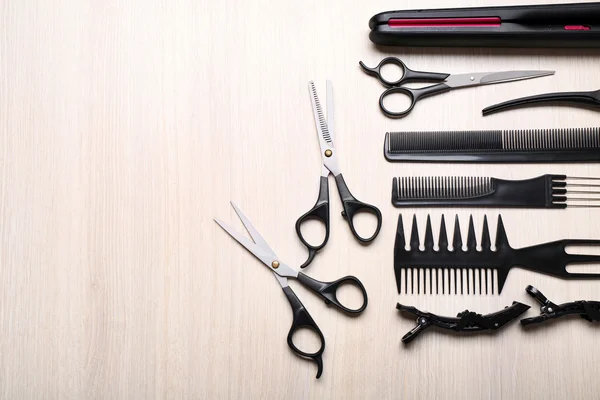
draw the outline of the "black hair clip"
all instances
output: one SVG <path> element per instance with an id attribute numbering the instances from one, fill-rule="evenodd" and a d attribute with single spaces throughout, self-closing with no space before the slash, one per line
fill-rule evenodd
<path id="1" fill-rule="evenodd" d="M 596 301 L 589 301 L 581 300 L 557 305 L 549 300 L 537 289 L 529 284 L 526 289 L 527 293 L 536 299 L 541 305 L 540 309 L 541 315 L 531 318 L 526 318 L 521 320 L 521 324 L 525 326 L 527 325 L 539 323 L 569 315 L 579 314 L 581 318 L 591 322 L 596 321 L 600 321 L 600 302 Z"/>
<path id="2" fill-rule="evenodd" d="M 398 303 L 396 307 L 400 312 L 408 313 L 417 316 L 417 326 L 403 336 L 402 342 L 408 343 L 414 339 L 417 335 L 430 326 L 436 326 L 440 328 L 461 332 L 470 332 L 499 329 L 529 309 L 529 306 L 518 302 L 513 302 L 512 305 L 500 311 L 485 315 L 478 314 L 467 310 L 457 314 L 457 317 L 445 317 L 421 311 L 411 306 L 406 306 Z"/>

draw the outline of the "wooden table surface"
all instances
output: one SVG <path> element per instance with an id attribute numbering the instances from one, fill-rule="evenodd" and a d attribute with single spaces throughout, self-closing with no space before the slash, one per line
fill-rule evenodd
<path id="1" fill-rule="evenodd" d="M 8 399 L 227 398 L 477 399 L 598 398 L 598 329 L 575 317 L 526 333 L 516 322 L 493 334 L 464 337 L 428 331 L 406 348 L 399 339 L 416 324 L 394 310 L 398 301 L 447 316 L 467 309 L 487 314 L 519 301 L 533 306 L 526 316 L 538 315 L 539 308 L 523 289 L 532 283 L 554 301 L 600 300 L 600 282 L 561 280 L 518 269 L 511 271 L 501 296 L 397 295 L 393 270 L 393 247 L 397 216 L 402 210 L 406 225 L 415 211 L 422 227 L 429 212 L 436 224 L 443 212 L 451 220 L 456 212 L 465 220 L 472 212 L 479 232 L 486 211 L 495 231 L 497 209 L 396 209 L 390 204 L 391 177 L 421 175 L 484 175 L 523 179 L 546 173 L 600 176 L 598 165 L 482 165 L 390 164 L 381 156 L 385 131 L 591 127 L 598 124 L 597 112 L 573 108 L 539 107 L 481 118 L 482 107 L 514 97 L 544 92 L 598 89 L 600 52 L 579 50 L 402 49 L 376 48 L 368 39 L 368 19 L 377 12 L 400 8 L 493 5 L 494 0 L 433 1 L 236 1 L 180 0 L 32 1 L 0 0 L 0 397 Z M 295 220 L 315 203 L 320 167 L 318 144 L 306 83 L 315 79 L 324 102 L 326 78 L 333 81 L 337 127 L 335 140 L 346 182 L 357 198 L 378 205 L 385 219 L 378 239 L 366 248 L 359 245 L 340 216 L 341 206 L 331 179 L 331 240 L 306 272 L 319 280 L 332 280 L 348 274 L 359 276 L 369 293 L 369 306 L 359 318 L 346 318 L 293 281 L 291 285 L 323 331 L 326 341 L 323 376 L 316 381 L 314 364 L 298 358 L 287 348 L 286 337 L 292 318 L 287 301 L 270 272 L 212 222 L 215 216 L 243 229 L 228 201 L 237 202 L 283 260 L 296 267 L 307 255 L 294 230 Z M 358 60 L 373 64 L 393 53 L 415 69 L 453 73 L 521 69 L 556 69 L 556 76 L 455 91 L 425 100 L 404 120 L 389 120 L 380 113 L 377 102 L 383 86 L 360 71 Z M 564 238 L 600 238 L 599 210 L 571 209 L 564 211 L 502 210 L 511 244 L 518 247 Z M 310 336 L 297 339 L 310 345 Z"/>

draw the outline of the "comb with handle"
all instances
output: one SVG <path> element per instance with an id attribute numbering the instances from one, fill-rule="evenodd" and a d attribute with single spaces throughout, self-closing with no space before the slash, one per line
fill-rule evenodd
<path id="1" fill-rule="evenodd" d="M 433 131 L 421 132 L 386 132 L 384 146 L 384 156 L 388 161 L 417 162 L 534 162 L 600 162 L 600 128 L 592 128 L 545 129 L 525 130 Z"/>
<path id="2" fill-rule="evenodd" d="M 398 292 L 409 294 L 456 294 L 494 294 L 495 281 L 497 281 L 497 294 L 501 293 L 511 268 L 517 266 L 521 268 L 565 279 L 600 279 L 600 273 L 574 273 L 567 271 L 566 266 L 572 264 L 599 263 L 600 259 L 599 255 L 570 254 L 564 249 L 571 245 L 579 246 L 600 245 L 600 240 L 580 239 L 572 239 L 560 240 L 518 249 L 512 248 L 509 243 L 501 216 L 498 216 L 495 250 L 491 249 L 490 234 L 486 217 L 484 217 L 481 250 L 478 250 L 472 215 L 469 221 L 467 241 L 467 250 L 463 249 L 458 215 L 455 220 L 452 252 L 448 247 L 448 239 L 444 217 L 442 216 L 438 245 L 439 249 L 435 250 L 430 217 L 428 215 L 425 233 L 424 250 L 419 249 L 420 245 L 416 216 L 413 216 L 410 246 L 407 250 L 402 218 L 400 214 L 398 221 L 394 250 L 394 267 Z"/>
<path id="3" fill-rule="evenodd" d="M 465 206 L 476 207 L 537 208 L 563 209 L 568 206 L 577 207 L 600 207 L 600 178 L 588 177 L 569 177 L 565 175 L 558 175 L 546 174 L 535 178 L 520 180 L 507 180 L 489 177 L 443 176 L 407 177 L 393 178 L 392 189 L 392 204 L 397 207 L 461 207 Z"/>

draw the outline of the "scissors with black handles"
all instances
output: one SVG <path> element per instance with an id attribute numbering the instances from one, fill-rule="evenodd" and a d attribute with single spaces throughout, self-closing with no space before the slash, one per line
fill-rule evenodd
<path id="1" fill-rule="evenodd" d="M 395 57 L 386 57 L 375 68 L 368 67 L 360 60 L 359 65 L 366 74 L 376 77 L 387 88 L 379 98 L 379 106 L 385 115 L 392 118 L 401 118 L 409 114 L 417 102 L 423 98 L 442 93 L 458 88 L 491 84 L 535 78 L 554 74 L 554 71 L 511 71 L 480 73 L 454 74 L 416 71 L 410 69 L 399 59 Z M 386 97 L 393 94 L 400 94 L 408 97 L 409 103 L 407 109 L 396 111 L 391 111 L 383 104 Z M 381 73 L 382 67 L 392 64 L 400 69 L 400 78 L 394 81 L 387 80 Z M 401 85 L 411 82 L 441 82 L 436 84 L 420 88 L 408 88 Z"/>
<path id="2" fill-rule="evenodd" d="M 265 240 L 239 208 L 232 203 L 233 207 L 252 239 L 250 240 L 220 220 L 214 219 L 226 232 L 270 269 L 283 291 L 292 309 L 293 315 L 292 325 L 287 336 L 288 346 L 300 357 L 312 360 L 317 364 L 317 379 L 321 376 L 323 367 L 322 357 L 325 347 L 325 341 L 322 332 L 297 296 L 288 284 L 288 278 L 295 279 L 308 289 L 323 299 L 327 305 L 328 304 L 349 315 L 358 315 L 366 309 L 368 301 L 366 290 L 360 280 L 353 276 L 346 276 L 332 282 L 322 282 L 312 278 L 286 264 L 278 258 Z M 295 332 L 304 328 L 311 330 L 320 337 L 320 348 L 315 352 L 306 352 L 297 347 L 294 343 L 293 338 Z M 355 309 L 344 306 L 337 298 L 336 291 L 343 285 L 351 285 L 359 289 L 362 294 L 363 302 L 361 306 Z"/>
<path id="3" fill-rule="evenodd" d="M 329 210 L 329 188 L 328 175 L 333 173 L 343 207 L 342 216 L 346 219 L 353 235 L 363 244 L 367 244 L 373 241 L 379 233 L 382 222 L 382 216 L 380 210 L 374 206 L 357 200 L 350 192 L 345 182 L 338 163 L 338 154 L 334 144 L 335 134 L 335 127 L 333 105 L 333 91 L 331 82 L 327 80 L 327 119 L 325 118 L 314 83 L 312 80 L 309 84 L 309 91 L 320 147 L 322 163 L 322 169 L 320 181 L 318 198 L 313 208 L 300 217 L 296 223 L 296 232 L 302 243 L 307 247 L 309 254 L 307 260 L 300 267 L 305 268 L 310 264 L 319 250 L 323 249 L 328 240 L 330 231 Z M 301 231 L 302 224 L 311 218 L 320 221 L 325 225 L 325 235 L 321 244 L 313 245 L 306 240 Z M 369 237 L 362 237 L 355 228 L 354 217 L 360 213 L 368 213 L 374 215 L 377 220 L 377 224 L 374 233 Z"/>

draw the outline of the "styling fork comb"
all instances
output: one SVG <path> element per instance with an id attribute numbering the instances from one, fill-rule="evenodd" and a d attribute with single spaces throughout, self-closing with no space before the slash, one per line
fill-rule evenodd
<path id="1" fill-rule="evenodd" d="M 509 243 L 501 216 L 498 216 L 495 250 L 492 250 L 487 217 L 484 217 L 481 250 L 477 250 L 477 243 L 472 216 L 470 217 L 465 251 L 462 241 L 458 216 L 456 215 L 452 245 L 452 252 L 448 247 L 448 239 L 445 221 L 442 215 L 438 245 L 439 249 L 435 250 L 430 216 L 428 215 L 423 246 L 424 250 L 419 249 L 420 245 L 416 216 L 413 216 L 410 246 L 407 250 L 402 218 L 400 214 L 398 221 L 394 250 L 394 267 L 398 292 L 410 294 L 494 294 L 495 281 L 497 285 L 497 294 L 501 293 L 511 268 L 517 266 L 521 268 L 565 279 L 600 279 L 600 273 L 573 273 L 566 270 L 568 264 L 600 263 L 600 255 L 571 254 L 566 252 L 566 247 L 571 245 L 580 246 L 600 245 L 600 240 L 584 239 L 565 239 L 518 249 L 512 248 Z"/>
<path id="2" fill-rule="evenodd" d="M 563 209 L 569 207 L 584 207 L 595 208 L 600 207 L 600 178 L 594 177 L 571 177 L 564 175 L 545 174 L 534 178 L 522 180 L 508 180 L 489 177 L 457 176 L 443 176 L 405 177 L 393 178 L 392 189 L 392 204 L 397 207 L 487 207 Z"/>

